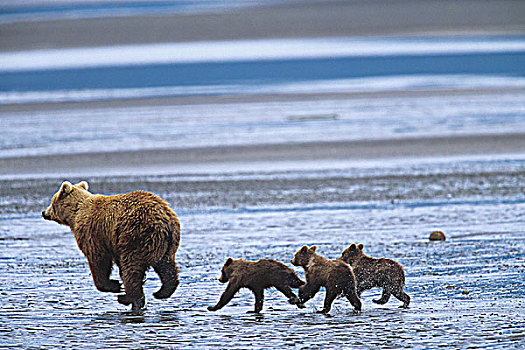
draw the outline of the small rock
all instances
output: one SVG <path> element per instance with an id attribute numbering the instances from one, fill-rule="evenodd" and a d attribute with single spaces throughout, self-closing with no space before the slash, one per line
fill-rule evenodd
<path id="1" fill-rule="evenodd" d="M 468 295 L 469 293 L 469 291 L 465 290 L 464 289 L 461 293 L 464 295 Z"/>
<path id="2" fill-rule="evenodd" d="M 433 231 L 430 235 L 429 240 L 434 241 L 445 241 L 446 239 L 445 235 L 443 232 L 439 231 Z"/>

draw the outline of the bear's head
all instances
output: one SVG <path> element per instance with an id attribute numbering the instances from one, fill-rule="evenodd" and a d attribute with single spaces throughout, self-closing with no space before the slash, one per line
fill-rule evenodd
<path id="1" fill-rule="evenodd" d="M 84 181 L 74 185 L 67 181 L 65 181 L 61 186 L 59 190 L 52 198 L 51 205 L 41 213 L 44 219 L 54 221 L 60 224 L 67 225 L 71 225 L 77 210 L 78 205 L 87 194 L 89 195 L 88 188 L 88 183 Z"/>
<path id="2" fill-rule="evenodd" d="M 364 245 L 362 244 L 355 245 L 354 243 L 344 250 L 340 258 L 338 259 L 342 260 L 350 265 L 354 264 L 364 253 L 363 254 L 363 249 Z"/>
<path id="3" fill-rule="evenodd" d="M 228 258 L 224 265 L 223 266 L 219 280 L 221 283 L 225 283 L 229 281 L 231 277 L 235 270 L 235 262 L 240 261 L 243 259 L 235 260 L 231 259 L 233 258 Z"/>
<path id="4" fill-rule="evenodd" d="M 294 257 L 291 261 L 291 263 L 295 266 L 301 266 L 305 267 L 309 262 L 312 257 L 315 253 L 317 247 L 315 245 L 311 247 L 309 247 L 305 245 L 297 251 Z"/>

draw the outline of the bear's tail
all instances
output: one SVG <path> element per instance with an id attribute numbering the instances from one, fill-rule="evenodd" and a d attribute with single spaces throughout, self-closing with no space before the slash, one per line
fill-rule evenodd
<path id="1" fill-rule="evenodd" d="M 172 219 L 172 225 L 170 225 L 170 229 L 167 233 L 167 254 L 173 258 L 175 254 L 178 249 L 180 241 L 180 223 L 177 217 L 175 216 L 173 221 Z"/>

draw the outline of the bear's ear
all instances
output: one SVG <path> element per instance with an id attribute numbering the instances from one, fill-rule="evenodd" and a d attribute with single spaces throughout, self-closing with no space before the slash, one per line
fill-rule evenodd
<path id="1" fill-rule="evenodd" d="M 350 250 L 351 251 L 355 251 L 357 248 L 355 243 L 352 243 L 349 248 Z"/>
<path id="2" fill-rule="evenodd" d="M 86 181 L 82 181 L 78 183 L 75 185 L 79 187 L 82 188 L 87 191 L 89 187 L 88 183 Z"/>
<path id="3" fill-rule="evenodd" d="M 357 246 L 359 250 L 363 250 L 364 245 L 362 244 L 360 244 Z"/>
<path id="4" fill-rule="evenodd" d="M 68 194 L 72 191 L 73 187 L 72 187 L 73 185 L 68 181 L 64 181 L 62 185 L 61 186 L 59 193 L 59 196 L 63 195 L 67 195 Z"/>
<path id="5" fill-rule="evenodd" d="M 228 266 L 232 264 L 233 260 L 231 257 L 229 258 L 228 258 L 225 264 L 225 266 Z"/>
<path id="6" fill-rule="evenodd" d="M 313 252 L 315 252 L 317 248 L 317 246 L 315 245 L 311 247 L 310 246 L 310 250 Z"/>

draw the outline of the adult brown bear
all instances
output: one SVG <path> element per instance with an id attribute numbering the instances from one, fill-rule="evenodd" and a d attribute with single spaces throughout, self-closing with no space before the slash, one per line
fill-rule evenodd
<path id="1" fill-rule="evenodd" d="M 87 259 L 96 288 L 101 291 L 119 293 L 121 289 L 119 281 L 109 279 L 114 262 L 118 266 L 125 293 L 118 296 L 118 301 L 125 305 L 131 304 L 134 310 L 142 308 L 145 304 L 143 285 L 146 270 L 152 266 L 161 279 L 162 287 L 153 295 L 159 299 L 169 298 L 173 294 L 179 283 L 178 276 L 178 268 L 175 262 L 175 254 L 178 248 L 180 239 L 180 224 L 177 216 L 164 200 L 153 194 L 142 191 L 108 196 L 93 194 L 88 191 L 88 184 L 84 181 L 74 185 L 65 181 L 52 199 L 51 204 L 42 214 L 45 219 L 69 226 L 76 239 L 78 246 Z"/>

